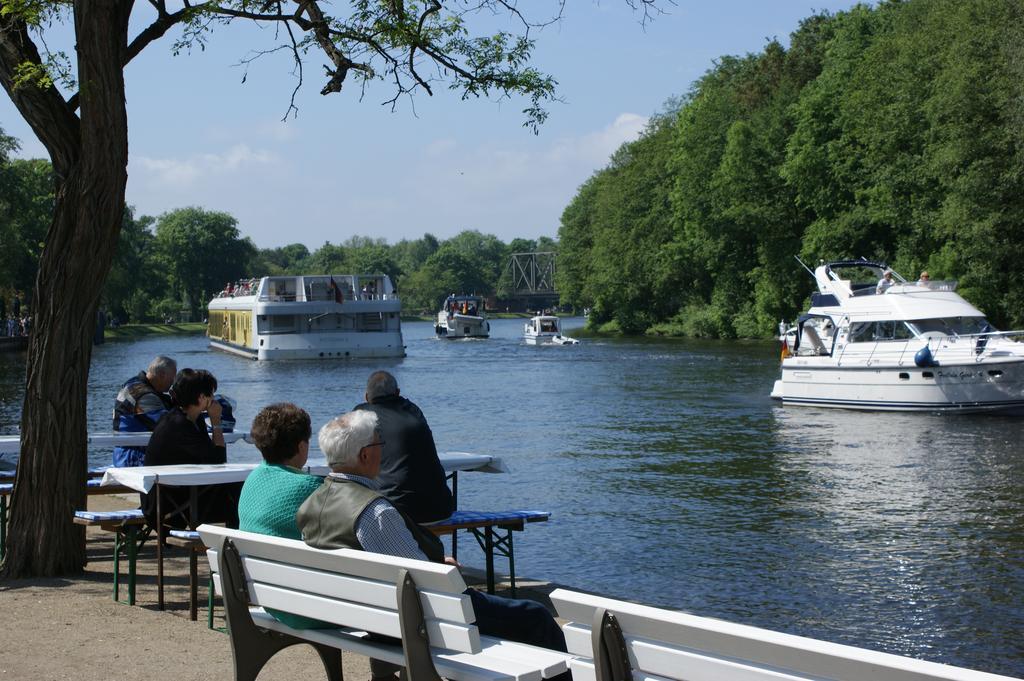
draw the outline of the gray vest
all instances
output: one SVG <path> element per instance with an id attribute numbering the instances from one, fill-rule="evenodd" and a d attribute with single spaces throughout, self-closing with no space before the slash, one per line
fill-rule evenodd
<path id="1" fill-rule="evenodd" d="M 328 476 L 320 487 L 300 506 L 296 518 L 304 540 L 309 545 L 323 549 L 349 548 L 364 550 L 357 537 L 355 525 L 358 518 L 367 507 L 378 498 L 386 498 L 381 494 L 358 483 Z M 418 525 L 398 508 L 407 527 L 428 559 L 434 562 L 444 562 L 444 546 L 438 538 Z"/>

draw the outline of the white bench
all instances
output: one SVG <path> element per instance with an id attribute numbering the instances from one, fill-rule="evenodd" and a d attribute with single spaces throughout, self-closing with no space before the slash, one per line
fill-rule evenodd
<path id="1" fill-rule="evenodd" d="M 568 670 L 571 655 L 481 635 L 474 623 L 475 617 L 464 579 L 453 566 L 346 549 L 320 550 L 295 541 L 203 524 L 198 530 L 206 546 L 215 587 L 222 596 L 232 647 L 237 681 L 252 681 L 275 652 L 297 643 L 310 643 L 321 656 L 330 679 L 341 681 L 341 651 L 349 651 L 406 667 L 408 681 L 445 678 L 461 681 L 540 681 Z M 293 629 L 263 611 L 263 607 L 335 624 L 338 629 Z M 378 640 L 381 635 L 395 640 Z"/>
<path id="2" fill-rule="evenodd" d="M 1007 677 L 797 636 L 565 590 L 557 589 L 550 595 L 560 617 L 570 620 L 563 628 L 569 652 L 581 656 L 570 663 L 574 681 L 664 681 L 668 680 L 703 681 L 801 681 L 825 679 L 836 681 L 1012 681 Z"/>

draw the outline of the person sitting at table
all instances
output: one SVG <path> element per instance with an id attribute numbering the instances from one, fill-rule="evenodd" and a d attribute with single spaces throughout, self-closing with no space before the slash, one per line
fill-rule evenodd
<path id="1" fill-rule="evenodd" d="M 297 508 L 320 486 L 321 478 L 304 472 L 301 468 L 306 464 L 311 434 L 311 420 L 306 411 L 291 403 L 276 403 L 263 408 L 253 421 L 249 434 L 265 460 L 251 473 L 243 484 L 238 503 L 239 530 L 298 540 L 302 538 L 296 519 Z M 268 609 L 269 613 L 281 622 L 298 629 L 321 628 L 336 628 L 336 625 L 300 616 Z"/>
<path id="2" fill-rule="evenodd" d="M 447 485 L 445 473 L 439 459 L 433 435 L 425 417 L 417 405 L 401 395 L 395 376 L 386 371 L 375 371 L 368 379 L 364 396 L 366 401 L 354 408 L 376 413 L 382 437 L 387 443 L 384 448 L 381 469 L 378 479 L 381 492 L 399 509 L 418 523 L 427 524 L 447 519 L 455 510 L 454 498 Z"/>
<path id="3" fill-rule="evenodd" d="M 442 543 L 436 536 L 424 529 L 381 494 L 375 481 L 380 471 L 385 443 L 378 428 L 378 415 L 370 411 L 357 410 L 335 418 L 320 428 L 318 442 L 332 471 L 322 484 L 299 508 L 297 521 L 305 543 L 320 549 L 349 548 L 420 560 L 456 564 L 452 558 L 445 557 Z M 544 606 L 533 601 L 503 598 L 467 588 L 477 618 L 476 623 L 482 635 L 490 635 L 566 652 L 565 639 L 560 628 Z M 387 665 L 371 662 L 371 673 L 376 678 L 389 671 Z M 561 681 L 571 679 L 569 672 L 557 677 Z"/>
<path id="4" fill-rule="evenodd" d="M 226 464 L 226 449 L 221 422 L 222 406 L 213 398 L 218 382 L 209 371 L 185 368 L 179 372 L 170 390 L 173 405 L 158 422 L 146 449 L 145 466 L 155 466 L 185 464 Z M 237 504 L 241 483 L 214 484 L 200 491 L 198 498 L 198 508 L 192 509 L 192 524 L 224 522 L 230 528 L 238 528 L 238 515 Z M 167 516 L 163 521 L 164 527 L 188 527 L 190 518 L 188 506 L 190 495 L 188 488 L 170 489 L 163 486 L 159 497 L 162 512 Z M 157 494 L 142 494 L 142 508 L 151 527 L 156 527 Z M 201 416 L 204 412 L 208 413 L 212 430 L 212 439 Z"/>
<path id="5" fill-rule="evenodd" d="M 170 396 L 166 394 L 175 379 L 177 368 L 175 360 L 165 356 L 157 356 L 150 363 L 146 370 L 124 382 L 116 397 L 113 412 L 113 431 L 118 432 L 152 432 L 162 416 L 171 406 Z M 113 450 L 113 465 L 119 467 L 144 465 L 145 447 L 116 446 Z"/>

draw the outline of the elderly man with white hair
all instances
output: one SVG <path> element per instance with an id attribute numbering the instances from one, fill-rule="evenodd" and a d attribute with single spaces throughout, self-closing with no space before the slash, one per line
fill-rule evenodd
<path id="1" fill-rule="evenodd" d="M 384 442 L 380 437 L 377 415 L 371 411 L 357 410 L 335 418 L 322 427 L 318 436 L 319 445 L 332 471 L 320 486 L 299 508 L 297 519 L 304 541 L 311 546 L 324 549 L 348 548 L 435 562 L 455 562 L 444 556 L 443 546 L 438 538 L 417 524 L 382 495 L 375 480 L 380 471 Z M 468 589 L 481 633 L 562 651 L 566 651 L 564 636 L 547 609 L 532 601 L 501 598 Z M 378 662 L 372 670 L 375 678 L 381 675 Z M 566 671 L 565 679 L 571 678 Z"/>

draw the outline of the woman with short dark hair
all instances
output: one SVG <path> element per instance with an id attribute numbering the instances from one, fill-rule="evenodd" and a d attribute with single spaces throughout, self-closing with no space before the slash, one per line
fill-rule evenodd
<path id="1" fill-rule="evenodd" d="M 170 390 L 173 406 L 160 418 L 146 447 L 145 466 L 185 464 L 226 464 L 226 449 L 221 422 L 222 406 L 214 397 L 218 382 L 209 371 L 185 368 L 178 373 Z M 238 482 L 211 486 L 198 496 L 195 523 L 222 522 L 233 529 L 238 527 L 237 501 L 241 486 Z M 189 489 L 170 489 L 161 487 L 161 505 L 163 512 L 168 513 L 189 502 Z M 142 494 L 144 512 L 151 525 L 155 526 L 156 514 L 156 494 Z M 168 527 L 186 527 L 189 519 L 179 512 L 164 519 L 163 524 Z M 208 414 L 212 430 L 212 438 L 207 432 L 205 420 L 201 417 L 204 412 Z"/>

